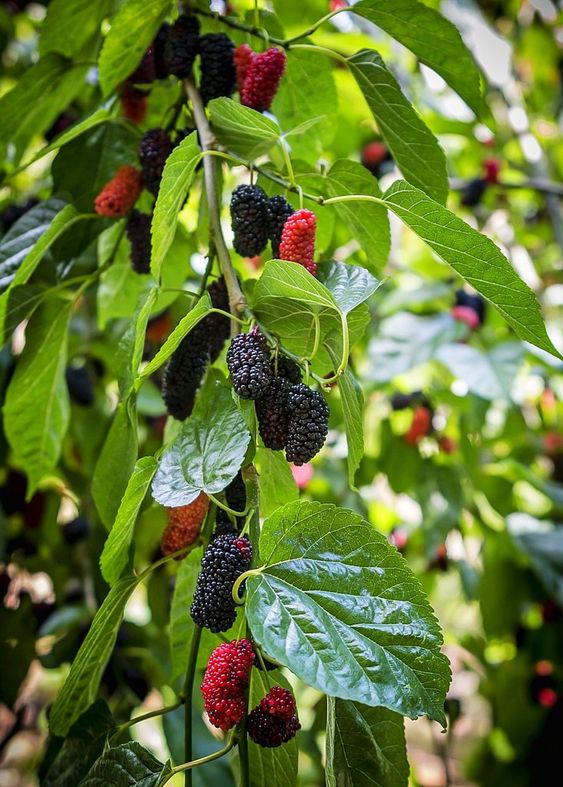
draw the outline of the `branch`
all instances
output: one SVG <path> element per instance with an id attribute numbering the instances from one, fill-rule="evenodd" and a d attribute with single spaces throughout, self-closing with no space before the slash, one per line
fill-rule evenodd
<path id="1" fill-rule="evenodd" d="M 236 316 L 243 314 L 246 309 L 246 302 L 238 281 L 222 231 L 220 214 L 221 208 L 217 176 L 216 163 L 213 156 L 203 156 L 204 176 L 209 214 L 210 234 L 210 240 L 215 248 L 221 271 L 225 281 L 229 295 L 230 310 Z M 192 80 L 187 78 L 184 83 L 187 95 L 192 104 L 193 114 L 203 152 L 216 149 L 216 141 L 209 124 L 201 97 Z M 232 321 L 232 333 L 238 333 L 236 322 Z"/>

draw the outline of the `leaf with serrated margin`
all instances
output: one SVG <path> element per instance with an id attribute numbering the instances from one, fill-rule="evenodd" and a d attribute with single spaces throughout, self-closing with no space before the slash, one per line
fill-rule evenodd
<path id="1" fill-rule="evenodd" d="M 319 278 L 332 295 L 338 308 L 342 313 L 347 314 L 370 297 L 380 285 L 380 281 L 373 277 L 365 268 L 334 261 L 327 267 L 323 266 L 319 274 Z"/>
<path id="2" fill-rule="evenodd" d="M 388 69 L 378 53 L 372 50 L 362 50 L 348 59 L 349 66 L 361 89 L 380 129 L 382 135 L 400 169 L 407 180 L 440 202 L 445 203 L 448 192 L 448 185 L 445 155 L 436 138 L 431 132 L 406 98 L 392 73 Z"/>
<path id="3" fill-rule="evenodd" d="M 416 0 L 362 0 L 352 6 L 350 10 L 374 23 L 414 53 L 419 60 L 437 73 L 459 94 L 478 116 L 482 109 L 482 102 L 479 71 L 471 53 L 465 45 L 459 32 L 453 24 L 432 8 Z"/>
<path id="4" fill-rule="evenodd" d="M 101 678 L 114 646 L 126 604 L 139 581 L 138 577 L 131 576 L 121 579 L 109 592 L 95 616 L 91 626 L 71 666 L 70 671 L 51 709 L 49 717 L 49 727 L 52 734 L 66 736 L 70 728 L 78 718 L 95 700 Z"/>
<path id="5" fill-rule="evenodd" d="M 151 273 L 159 281 L 163 264 L 167 253 L 173 241 L 176 230 L 178 214 L 182 207 L 193 179 L 196 167 L 201 159 L 201 154 L 197 141 L 197 134 L 195 131 L 176 146 L 166 161 L 156 202 L 151 226 L 152 242 Z"/>
<path id="6" fill-rule="evenodd" d="M 254 638 L 270 658 L 288 668 L 306 683 L 327 695 L 387 708 L 412 718 L 425 714 L 445 725 L 443 705 L 450 678 L 448 659 L 439 651 L 443 641 L 440 628 L 419 582 L 397 550 L 369 523 L 353 512 L 327 504 L 312 502 L 294 502 L 279 509 L 264 524 L 260 538 L 260 561 L 264 566 L 260 573 L 247 578 L 246 616 Z"/>
<path id="7" fill-rule="evenodd" d="M 88 0 L 51 0 L 48 7 L 46 17 L 42 25 L 39 43 L 39 50 L 41 55 L 51 52 L 58 52 L 71 58 L 80 54 L 85 44 L 96 35 L 100 33 L 101 24 L 109 9 L 109 0 L 98 0 L 94 3 Z"/>
<path id="8" fill-rule="evenodd" d="M 459 274 L 497 308 L 506 321 L 512 326 L 520 338 L 558 357 L 562 357 L 552 343 L 547 333 L 536 296 L 518 275 L 493 241 L 478 232 L 441 205 L 435 202 L 411 184 L 401 180 L 394 183 L 382 197 L 389 208 Z"/>
<path id="9" fill-rule="evenodd" d="M 355 474 L 359 466 L 364 453 L 363 420 L 364 397 L 360 385 L 348 367 L 340 378 L 338 383 L 341 399 L 347 443 L 347 456 L 348 478 L 350 486 L 355 490 Z"/>
<path id="10" fill-rule="evenodd" d="M 34 314 L 27 326 L 25 347 L 18 361 L 14 376 L 8 388 L 4 410 L 4 427 L 6 435 L 14 453 L 14 461 L 24 469 L 28 477 L 28 496 L 32 494 L 43 476 L 53 470 L 59 458 L 70 417 L 69 397 L 65 377 L 67 354 L 67 334 L 72 304 L 55 297 L 42 304 Z"/>
<path id="11" fill-rule="evenodd" d="M 232 151 L 244 157 L 255 158 L 268 152 L 271 148 L 280 138 L 280 129 L 273 120 L 250 108 L 235 102 L 228 98 L 218 98 L 209 102 L 210 123 L 218 140 Z"/>
<path id="12" fill-rule="evenodd" d="M 325 286 L 314 277 L 302 266 L 296 263 L 280 260 L 273 260 L 266 263 L 264 270 L 254 289 L 253 298 L 256 306 L 262 302 L 278 298 L 283 299 L 294 299 L 307 302 L 310 307 L 326 308 L 338 311 L 336 303 L 332 295 Z"/>
<path id="13" fill-rule="evenodd" d="M 133 537 L 135 523 L 140 509 L 157 467 L 156 459 L 152 457 L 143 457 L 137 461 L 120 504 L 115 521 L 106 540 L 100 559 L 100 565 L 103 576 L 110 586 L 116 583 L 127 565 L 128 561 L 129 548 Z"/>
<path id="14" fill-rule="evenodd" d="M 403 718 L 398 714 L 381 707 L 371 707 L 358 703 L 328 697 L 326 787 L 407 787 L 409 774 Z"/>
<path id="15" fill-rule="evenodd" d="M 157 787 L 161 781 L 162 777 L 170 773 L 170 766 L 159 761 L 145 748 L 139 742 L 131 741 L 114 748 L 110 748 L 97 760 L 84 779 L 79 783 L 78 787 Z"/>
<path id="16" fill-rule="evenodd" d="M 105 39 L 99 59 L 99 75 L 104 97 L 108 96 L 118 84 L 132 74 L 155 37 L 172 4 L 170 0 L 126 0 L 120 6 L 112 21 L 111 29 Z"/>

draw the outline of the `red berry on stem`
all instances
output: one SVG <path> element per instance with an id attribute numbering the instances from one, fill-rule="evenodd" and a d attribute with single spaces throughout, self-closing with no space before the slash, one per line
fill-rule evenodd
<path id="1" fill-rule="evenodd" d="M 245 713 L 245 702 L 244 691 L 248 685 L 250 672 L 255 660 L 255 655 L 251 643 L 245 639 L 221 644 L 211 653 L 201 687 L 205 709 L 212 724 L 223 730 L 228 730 L 237 724 L 243 717 Z"/>
<path id="2" fill-rule="evenodd" d="M 491 157 L 484 160 L 483 165 L 483 169 L 485 177 L 485 181 L 489 184 L 494 184 L 498 183 L 499 176 L 501 168 L 501 163 L 499 159 Z"/>
<path id="3" fill-rule="evenodd" d="M 471 330 L 475 330 L 479 327 L 480 323 L 479 315 L 477 313 L 474 309 L 468 306 L 457 305 L 452 308 L 451 314 L 455 319 L 466 324 Z"/>
<path id="4" fill-rule="evenodd" d="M 296 262 L 305 267 L 312 275 L 316 275 L 316 265 L 314 261 L 316 222 L 316 215 L 307 209 L 301 209 L 289 217 L 285 222 L 282 233 L 279 252 L 280 259 Z"/>
<path id="5" fill-rule="evenodd" d="M 233 57 L 236 71 L 237 87 L 241 94 L 244 85 L 248 69 L 256 54 L 248 44 L 242 44 L 236 48 Z"/>
<path id="6" fill-rule="evenodd" d="M 269 110 L 280 83 L 285 68 L 286 60 L 285 52 L 276 48 L 272 48 L 253 57 L 247 65 L 241 95 L 241 103 L 258 111 Z"/>
<path id="7" fill-rule="evenodd" d="M 178 550 L 189 546 L 197 540 L 201 527 L 209 506 L 209 499 L 204 492 L 200 492 L 197 498 L 187 505 L 167 509 L 168 517 L 168 522 L 161 540 L 161 548 L 163 555 L 168 555 Z"/>
<path id="8" fill-rule="evenodd" d="M 146 92 L 130 85 L 126 85 L 121 96 L 121 105 L 124 116 L 132 122 L 136 124 L 141 124 L 147 113 L 147 96 Z"/>
<path id="9" fill-rule="evenodd" d="M 123 217 L 135 204 L 142 190 L 142 182 L 141 173 L 132 166 L 126 165 L 120 167 L 115 175 L 104 187 L 95 200 L 95 209 L 98 214 L 104 217 L 115 218 Z"/>
<path id="10" fill-rule="evenodd" d="M 427 436 L 432 431 L 432 412 L 426 407 L 419 407 L 414 410 L 411 426 L 405 436 L 405 441 L 411 445 L 417 445 L 423 437 Z"/>

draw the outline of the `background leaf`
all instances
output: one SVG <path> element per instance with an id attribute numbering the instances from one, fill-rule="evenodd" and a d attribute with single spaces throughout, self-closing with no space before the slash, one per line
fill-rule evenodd
<path id="1" fill-rule="evenodd" d="M 170 610 L 170 636 L 171 674 L 170 679 L 171 683 L 185 675 L 186 667 L 188 660 L 190 637 L 194 627 L 194 622 L 189 612 L 201 564 L 202 550 L 198 549 L 191 552 L 181 561 L 177 575 Z"/>
<path id="2" fill-rule="evenodd" d="M 298 499 L 299 493 L 290 468 L 282 453 L 263 447 L 257 447 L 256 460 L 259 470 L 259 487 L 260 511 L 263 516 L 269 516 L 278 508 L 286 503 Z"/>
<path id="3" fill-rule="evenodd" d="M 509 401 L 512 396 L 512 390 L 518 370 L 522 363 L 524 355 L 524 348 L 520 342 L 506 342 L 492 347 L 487 353 L 469 345 L 458 344 L 454 345 L 450 344 L 444 345 L 438 349 L 435 358 L 446 366 L 455 377 L 465 382 L 469 390 L 475 394 L 489 400 L 499 399 Z"/>
<path id="4" fill-rule="evenodd" d="M 39 43 L 39 51 L 43 55 L 49 52 L 58 52 L 71 58 L 79 54 L 88 40 L 100 32 L 101 23 L 109 10 L 110 4 L 109 0 L 99 0 L 95 3 L 85 0 L 51 0 L 46 17 L 41 28 Z"/>

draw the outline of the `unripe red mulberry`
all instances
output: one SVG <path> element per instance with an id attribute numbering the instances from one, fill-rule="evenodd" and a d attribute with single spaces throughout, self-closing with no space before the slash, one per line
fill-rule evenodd
<path id="1" fill-rule="evenodd" d="M 316 222 L 316 215 L 307 209 L 301 209 L 289 217 L 286 221 L 283 228 L 279 252 L 280 259 L 296 262 L 304 266 L 312 275 L 316 275 L 316 265 L 314 261 Z"/>
<path id="2" fill-rule="evenodd" d="M 420 406 L 415 409 L 413 413 L 413 417 L 410 428 L 405 435 L 405 441 L 411 445 L 417 445 L 425 436 L 429 435 L 432 430 L 432 412 L 428 407 Z"/>
<path id="3" fill-rule="evenodd" d="M 167 509 L 168 521 L 161 539 L 161 550 L 164 556 L 189 546 L 196 541 L 199 535 L 202 523 L 209 507 L 209 497 L 202 491 L 195 500 L 186 505 Z"/>
<path id="4" fill-rule="evenodd" d="M 236 48 L 233 57 L 235 66 L 237 83 L 237 88 L 241 94 L 249 66 L 256 54 L 248 44 L 242 44 Z"/>
<path id="5" fill-rule="evenodd" d="M 280 686 L 274 686 L 262 700 L 259 707 L 264 711 L 280 718 L 288 720 L 296 714 L 296 704 L 295 699 L 290 690 L 285 689 Z"/>
<path id="6" fill-rule="evenodd" d="M 234 45 L 230 38 L 223 33 L 207 34 L 200 38 L 201 71 L 200 94 L 205 105 L 212 99 L 223 96 L 230 97 L 234 91 L 236 86 L 236 75 L 233 57 Z"/>
<path id="7" fill-rule="evenodd" d="M 139 274 L 148 274 L 150 271 L 151 247 L 151 216 L 135 209 L 131 213 L 127 222 L 126 231 L 130 246 L 130 258 L 132 267 L 135 272 Z"/>
<path id="8" fill-rule="evenodd" d="M 127 119 L 136 124 L 142 123 L 147 113 L 148 105 L 146 92 L 128 84 L 125 86 L 121 95 L 121 107 L 124 115 Z"/>
<path id="9" fill-rule="evenodd" d="M 157 128 L 148 131 L 144 134 L 141 140 L 138 153 L 142 171 L 144 185 L 152 194 L 157 195 L 163 171 L 166 161 L 172 150 L 173 146 L 170 138 L 165 130 Z"/>
<path id="10" fill-rule="evenodd" d="M 269 110 L 280 83 L 285 68 L 286 60 L 285 54 L 281 49 L 271 48 L 265 52 L 255 55 L 248 65 L 241 94 L 241 104 L 261 112 Z"/>
<path id="11" fill-rule="evenodd" d="M 299 720 L 295 712 L 287 717 L 277 715 L 263 708 L 263 703 L 268 699 L 269 695 L 249 714 L 247 723 L 249 736 L 254 742 L 263 747 L 270 748 L 278 747 L 292 739 L 300 728 Z M 281 687 L 276 687 L 270 691 L 270 695 L 277 690 L 284 691 Z M 294 710 L 296 704 L 293 702 Z"/>
<path id="12" fill-rule="evenodd" d="M 483 168 L 485 179 L 488 184 L 494 184 L 498 183 L 500 173 L 501 169 L 501 161 L 497 158 L 491 157 L 484 160 L 483 164 Z"/>
<path id="13" fill-rule="evenodd" d="M 95 209 L 98 214 L 104 217 L 114 218 L 123 217 L 134 205 L 141 193 L 142 185 L 141 173 L 135 168 L 128 165 L 121 166 L 115 175 L 104 187 L 95 200 Z"/>
<path id="14" fill-rule="evenodd" d="M 280 195 L 275 195 L 268 200 L 266 208 L 268 223 L 268 232 L 271 243 L 273 259 L 279 258 L 280 252 L 280 244 L 283 230 L 286 220 L 295 213 L 294 209 L 286 199 Z"/>
<path id="15" fill-rule="evenodd" d="M 170 73 L 180 78 L 185 78 L 190 76 L 195 59 L 199 51 L 199 36 L 200 28 L 198 19 L 194 16 L 180 16 L 168 30 L 165 48 L 165 59 Z"/>
<path id="16" fill-rule="evenodd" d="M 322 395 L 303 384 L 303 383 L 292 385 L 289 391 L 287 400 L 288 418 L 288 436 L 286 446 L 286 459 L 299 466 L 309 462 L 321 449 L 325 441 L 328 431 L 329 409 Z"/>
<path id="17" fill-rule="evenodd" d="M 212 724 L 225 731 L 236 725 L 243 717 L 245 713 L 245 699 L 244 694 L 249 682 L 250 671 L 254 663 L 255 655 L 251 643 L 245 639 L 221 644 L 211 653 L 201 687 L 204 703 L 204 707 Z"/>

